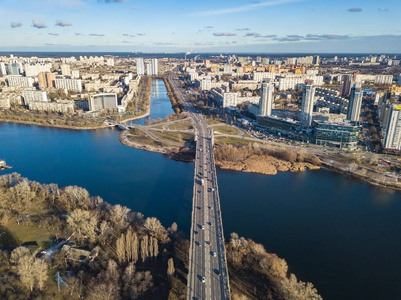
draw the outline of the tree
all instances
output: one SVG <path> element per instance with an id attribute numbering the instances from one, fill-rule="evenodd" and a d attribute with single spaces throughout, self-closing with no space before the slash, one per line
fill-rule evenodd
<path id="1" fill-rule="evenodd" d="M 168 262 L 167 263 L 168 267 L 167 268 L 167 274 L 170 278 L 174 276 L 175 271 L 173 258 L 169 258 Z"/>
<path id="2" fill-rule="evenodd" d="M 87 211 L 80 209 L 76 209 L 67 217 L 67 222 L 72 229 L 77 232 L 78 236 L 81 238 L 87 237 L 90 242 L 94 242 L 96 235 L 96 230 L 98 222 L 98 217 L 90 212 L 91 211 Z"/>

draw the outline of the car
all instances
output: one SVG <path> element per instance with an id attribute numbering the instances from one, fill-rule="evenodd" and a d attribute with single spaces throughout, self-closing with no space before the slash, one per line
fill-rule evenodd
<path id="1" fill-rule="evenodd" d="M 217 253 L 216 255 L 216 252 L 212 251 L 211 254 L 213 257 L 216 257 Z"/>
<path id="2" fill-rule="evenodd" d="M 208 206 L 208 207 L 211 211 L 213 208 L 212 206 Z"/>
<path id="3" fill-rule="evenodd" d="M 199 242 L 195 242 L 195 244 L 199 247 L 201 247 L 201 243 Z"/>
<path id="4" fill-rule="evenodd" d="M 204 230 L 205 229 L 204 225 L 201 225 L 201 229 Z"/>
<path id="5" fill-rule="evenodd" d="M 203 275 L 201 278 L 201 282 L 204 283 L 205 283 L 205 277 Z"/>
<path id="6" fill-rule="evenodd" d="M 208 244 L 210 246 L 212 246 L 212 242 L 209 241 Z"/>

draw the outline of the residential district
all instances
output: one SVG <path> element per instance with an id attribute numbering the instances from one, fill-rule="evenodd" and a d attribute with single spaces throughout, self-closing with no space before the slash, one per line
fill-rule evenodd
<path id="1" fill-rule="evenodd" d="M 160 78 L 174 72 L 187 96 L 199 110 L 221 116 L 227 122 L 251 131 L 253 136 L 263 139 L 277 138 L 353 151 L 364 151 L 399 155 L 401 147 L 401 76 L 400 55 L 335 56 L 322 58 L 317 55 L 301 57 L 285 57 L 221 55 L 209 55 L 190 57 L 183 54 L 181 58 L 167 56 L 154 58 L 107 56 L 89 56 L 49 58 L 41 57 L 21 57 L 14 55 L 0 56 L 0 107 L 3 113 L 55 113 L 61 116 L 72 116 L 89 120 L 103 115 L 128 119 L 140 113 L 141 108 L 135 105 L 130 108 L 130 103 L 137 101 L 140 96 L 141 79 L 151 76 Z"/>

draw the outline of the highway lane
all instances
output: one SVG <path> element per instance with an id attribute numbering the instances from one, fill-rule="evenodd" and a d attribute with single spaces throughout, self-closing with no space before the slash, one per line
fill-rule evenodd
<path id="1" fill-rule="evenodd" d="M 173 77 L 170 74 L 170 81 L 178 95 L 182 100 L 185 107 L 193 121 L 197 141 L 196 148 L 194 175 L 193 204 L 192 211 L 190 247 L 189 267 L 188 276 L 188 299 L 192 300 L 201 299 L 230 299 L 229 288 L 229 281 L 226 260 L 223 229 L 216 171 L 214 162 L 212 136 L 212 131 L 203 118 L 196 110 L 178 87 Z"/>

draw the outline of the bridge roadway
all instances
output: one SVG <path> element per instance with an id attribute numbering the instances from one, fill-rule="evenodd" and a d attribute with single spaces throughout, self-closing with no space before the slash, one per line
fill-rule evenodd
<path id="1" fill-rule="evenodd" d="M 228 300 L 230 299 L 228 274 L 225 251 L 223 229 L 217 179 L 213 153 L 212 131 L 203 118 L 181 92 L 173 78 L 169 76 L 178 94 L 182 99 L 185 107 L 193 121 L 196 132 L 197 141 L 196 146 L 192 214 L 190 242 L 189 269 L 187 287 L 189 300 L 204 299 L 210 300 L 221 299 Z"/>

